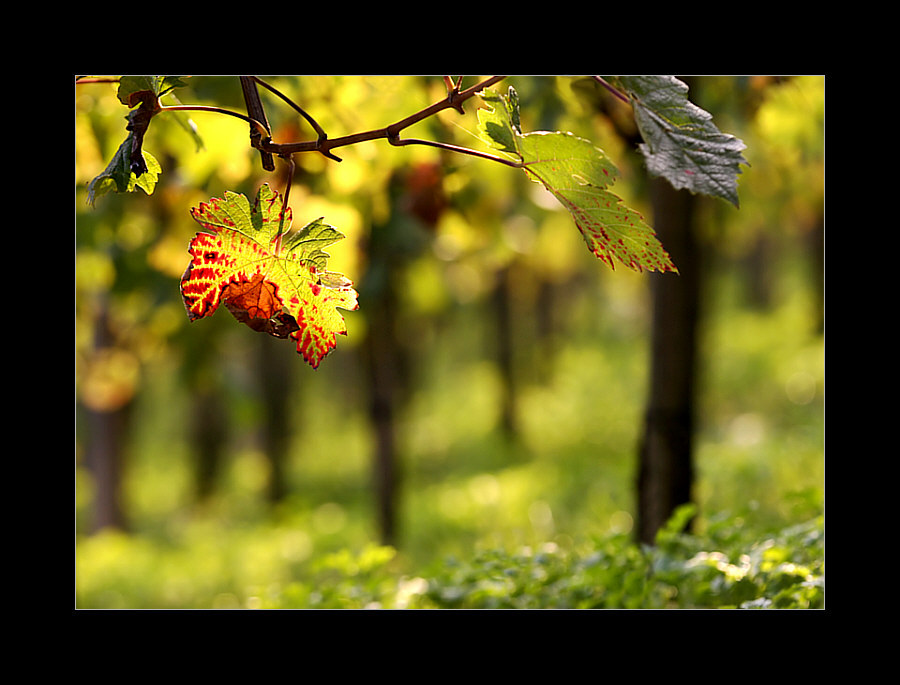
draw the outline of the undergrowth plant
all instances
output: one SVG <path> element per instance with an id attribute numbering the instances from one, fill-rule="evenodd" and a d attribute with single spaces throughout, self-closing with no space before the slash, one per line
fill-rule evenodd
<path id="1" fill-rule="evenodd" d="M 685 521 L 696 514 L 693 504 L 681 507 L 658 534 L 654 546 L 637 545 L 627 534 L 610 534 L 593 538 L 574 549 L 564 549 L 553 543 L 517 549 L 488 549 L 477 552 L 469 559 L 443 559 L 419 575 L 398 577 L 389 569 L 396 552 L 393 548 L 372 546 L 355 555 L 344 552 L 320 559 L 310 578 L 289 583 L 259 601 L 268 608 L 361 608 L 542 609 L 824 609 L 824 526 L 822 516 L 760 537 L 757 530 L 747 530 L 740 517 L 724 515 L 711 522 L 704 534 L 683 533 Z"/>

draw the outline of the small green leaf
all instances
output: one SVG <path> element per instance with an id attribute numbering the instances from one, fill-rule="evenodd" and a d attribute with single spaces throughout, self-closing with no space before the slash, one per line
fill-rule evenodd
<path id="1" fill-rule="evenodd" d="M 161 171 L 161 166 L 151 154 L 143 150 L 143 140 L 151 119 L 160 111 L 159 97 L 178 87 L 186 85 L 180 76 L 124 76 L 119 79 L 118 100 L 131 109 L 127 117 L 129 135 L 116 152 L 106 169 L 91 182 L 88 188 L 88 202 L 93 206 L 98 197 L 110 191 L 122 193 L 132 192 L 136 186 L 149 194 L 153 193 Z M 186 126 L 191 125 L 188 121 L 182 123 Z"/>
<path id="2" fill-rule="evenodd" d="M 688 85 L 671 76 L 622 76 L 609 79 L 625 91 L 633 106 L 636 123 L 645 142 L 639 148 L 645 159 L 648 171 L 651 175 L 665 178 L 674 188 L 722 198 L 739 207 L 737 176 L 741 173 L 740 164 L 748 164 L 740 152 L 747 147 L 740 139 L 720 131 L 712 121 L 712 115 L 688 100 Z"/>
<path id="3" fill-rule="evenodd" d="M 104 171 L 91 181 L 88 188 L 88 201 L 91 205 L 95 204 L 97 198 L 111 191 L 120 193 L 133 192 L 135 188 L 139 188 L 149 195 L 153 193 L 161 171 L 161 165 L 149 152 L 141 151 L 147 170 L 138 177 L 131 169 L 131 159 L 133 144 L 133 134 L 129 134 L 125 141 L 121 144 L 110 163 Z"/>
<path id="4" fill-rule="evenodd" d="M 482 100 L 491 105 L 491 109 L 479 109 L 477 113 L 480 127 L 486 137 L 487 142 L 494 148 L 503 152 L 519 155 L 519 151 L 516 136 L 521 133 L 518 110 L 518 99 L 515 91 L 511 86 L 506 97 L 490 91 L 482 93 Z"/>
<path id="5" fill-rule="evenodd" d="M 183 76 L 162 76 L 133 75 L 129 76 L 122 76 L 119 81 L 119 87 L 117 93 L 118 99 L 128 107 L 132 107 L 140 101 L 142 97 L 141 93 L 148 92 L 157 98 L 175 88 L 187 85 L 183 80 Z"/>

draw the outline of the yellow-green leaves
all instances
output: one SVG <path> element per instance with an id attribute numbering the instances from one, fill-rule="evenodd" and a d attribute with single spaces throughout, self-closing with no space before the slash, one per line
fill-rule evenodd
<path id="1" fill-rule="evenodd" d="M 522 134 L 519 127 L 517 99 L 511 87 L 507 96 L 484 92 L 483 98 L 492 108 L 479 111 L 480 130 L 486 141 L 497 150 L 518 157 L 530 178 L 543 184 L 571 214 L 590 251 L 613 269 L 617 260 L 635 270 L 677 271 L 653 231 L 638 212 L 622 204 L 621 199 L 607 189 L 615 180 L 618 174 L 617 169 L 601 150 L 588 141 L 568 133 L 554 132 L 537 132 Z"/>
<path id="2" fill-rule="evenodd" d="M 120 193 L 133 192 L 136 188 L 140 188 L 148 195 L 152 195 L 161 172 L 161 167 L 158 161 L 147 151 L 140 151 L 146 169 L 138 176 L 132 168 L 132 154 L 134 143 L 133 134 L 130 133 L 126 139 L 120 146 L 105 170 L 91 181 L 88 188 L 88 200 L 91 205 L 95 204 L 97 198 L 109 192 L 116 192 Z"/>
<path id="3" fill-rule="evenodd" d="M 185 85 L 181 76 L 122 76 L 119 81 L 117 96 L 120 102 L 132 109 L 126 117 L 128 134 L 103 172 L 92 180 L 88 189 L 88 201 L 93 205 L 98 197 L 108 192 L 127 193 L 139 187 L 150 196 L 154 192 L 162 167 L 151 154 L 143 149 L 143 139 L 151 120 L 160 110 L 159 98 L 173 89 Z"/>

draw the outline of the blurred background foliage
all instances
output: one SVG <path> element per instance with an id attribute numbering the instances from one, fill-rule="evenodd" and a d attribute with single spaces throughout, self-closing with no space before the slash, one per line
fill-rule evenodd
<path id="1" fill-rule="evenodd" d="M 465 565 L 497 549 L 511 568 L 522 550 L 549 550 L 570 560 L 588 540 L 627 538 L 633 527 L 635 467 L 648 370 L 648 274 L 609 269 L 589 254 L 569 215 L 542 188 L 505 166 L 424 147 L 395 148 L 380 140 L 338 149 L 340 164 L 316 154 L 295 155 L 297 169 L 290 198 L 296 228 L 322 215 L 348 237 L 330 249 L 330 268 L 350 276 L 360 293 L 360 311 L 345 313 L 349 334 L 315 372 L 302 362 L 290 343 L 254 333 L 224 313 L 189 325 L 177 287 L 196 225 L 189 208 L 231 189 L 253 197 L 262 182 L 284 190 L 284 164 L 267 174 L 249 144 L 246 122 L 212 113 L 191 113 L 203 145 L 164 115 L 155 117 L 143 145 L 163 164 L 155 194 L 105 195 L 91 208 L 85 190 L 125 138 L 125 111 L 111 83 L 75 87 L 75 379 L 75 603 L 80 608 L 200 608 L 413 606 L 472 593 L 451 589 L 449 558 Z M 710 254 L 701 333 L 695 496 L 698 535 L 709 533 L 721 515 L 755 540 L 822 515 L 824 469 L 824 77 L 701 77 L 694 101 L 712 113 L 719 128 L 745 140 L 749 164 L 740 179 L 740 211 L 720 201 L 704 202 L 704 241 Z M 316 118 L 331 137 L 382 127 L 440 99 L 446 93 L 441 77 L 278 76 L 267 79 Z M 523 130 L 569 130 L 605 150 L 623 173 L 613 190 L 649 218 L 644 170 L 613 124 L 622 112 L 601 102 L 594 84 L 576 77 L 510 77 L 519 94 Z M 476 98 L 462 115 L 450 109 L 408 131 L 408 135 L 476 147 Z M 176 95 L 184 104 L 208 104 L 245 112 L 237 77 L 195 76 Z M 311 139 L 315 136 L 294 111 L 261 89 L 275 142 Z M 426 583 L 426 568 L 443 579 Z"/>

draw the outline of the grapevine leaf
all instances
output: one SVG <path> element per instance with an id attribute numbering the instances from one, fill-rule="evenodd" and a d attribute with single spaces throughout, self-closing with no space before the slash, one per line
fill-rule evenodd
<path id="1" fill-rule="evenodd" d="M 143 150 L 143 140 L 151 119 L 160 111 L 159 97 L 177 87 L 185 85 L 181 77 L 159 76 L 123 76 L 119 81 L 117 96 L 121 102 L 132 109 L 126 118 L 128 122 L 126 127 L 129 133 L 125 141 L 119 147 L 105 170 L 91 181 L 88 188 L 88 200 L 91 205 L 95 204 L 97 197 L 111 191 L 122 193 L 131 192 L 137 187 L 143 189 L 148 195 L 153 193 L 162 168 L 152 155 Z"/>
<path id="2" fill-rule="evenodd" d="M 506 98 L 491 91 L 481 93 L 482 99 L 492 106 L 487 109 L 478 109 L 479 124 L 489 144 L 500 151 L 517 155 L 521 157 L 517 136 L 521 136 L 521 130 L 518 111 L 518 99 L 516 91 L 510 86 Z"/>
<path id="3" fill-rule="evenodd" d="M 136 188 L 140 188 L 149 195 L 153 193 L 161 171 L 161 167 L 158 161 L 147 151 L 140 151 L 145 171 L 138 176 L 132 169 L 133 134 L 130 134 L 120 146 L 105 170 L 91 181 L 88 187 L 88 201 L 91 205 L 95 204 L 97 198 L 110 191 L 122 193 L 131 192 Z"/>
<path id="4" fill-rule="evenodd" d="M 611 79 L 628 95 L 633 107 L 636 123 L 645 142 L 639 146 L 651 175 L 664 178 L 675 188 L 722 198 L 739 207 L 737 176 L 741 173 L 740 164 L 748 164 L 740 152 L 747 147 L 739 138 L 721 132 L 712 121 L 712 115 L 688 100 L 688 85 L 671 76 L 622 76 Z"/>
<path id="5" fill-rule="evenodd" d="M 190 77 L 180 76 L 122 76 L 119 81 L 119 87 L 117 93 L 119 100 L 128 107 L 133 107 L 140 104 L 149 115 L 146 124 L 159 110 L 160 99 L 166 96 L 176 104 L 181 104 L 172 91 L 179 87 L 184 87 L 189 84 L 183 79 Z M 203 144 L 193 121 L 181 111 L 174 111 L 169 114 L 194 140 L 198 150 L 203 148 Z"/>
<path id="6" fill-rule="evenodd" d="M 120 77 L 117 95 L 119 101 L 131 108 L 143 101 L 145 97 L 144 93 L 150 93 L 154 98 L 158 98 L 177 87 L 182 87 L 186 85 L 182 76 L 158 76 L 136 75 L 128 75 Z"/>
<path id="7" fill-rule="evenodd" d="M 222 302 L 237 320 L 253 329 L 280 338 L 291 338 L 296 344 L 298 352 L 314 369 L 336 345 L 335 334 L 347 335 L 345 321 L 336 309 L 357 310 L 358 304 L 352 282 L 340 274 L 326 271 L 328 255 L 322 250 L 345 236 L 319 218 L 295 233 L 288 234 L 292 218 L 291 208 L 286 208 L 282 217 L 283 200 L 277 192 L 263 184 L 252 207 L 245 196 L 230 192 L 192 209 L 192 216 L 204 230 L 196 234 L 189 246 L 191 260 L 181 280 L 181 292 L 190 321 L 212 315 Z"/>
<path id="8" fill-rule="evenodd" d="M 652 229 L 645 223 L 641 214 L 623 204 L 620 198 L 607 189 L 616 179 L 619 172 L 606 155 L 589 141 L 568 133 L 542 131 L 522 134 L 519 127 L 517 97 L 511 87 L 507 96 L 489 92 L 482 93 L 482 98 L 491 108 L 478 110 L 479 126 L 485 141 L 495 149 L 518 157 L 527 175 L 547 188 L 571 214 L 590 251 L 610 267 L 615 268 L 614 258 L 634 270 L 677 271 Z"/>

